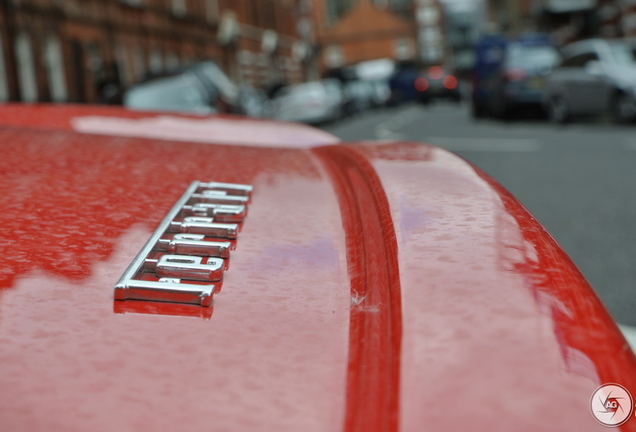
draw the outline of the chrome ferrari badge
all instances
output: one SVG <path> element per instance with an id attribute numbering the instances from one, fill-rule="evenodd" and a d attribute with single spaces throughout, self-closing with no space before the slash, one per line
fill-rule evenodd
<path id="1" fill-rule="evenodd" d="M 132 299 L 197 304 L 203 306 L 211 306 L 215 285 L 210 283 L 220 281 L 223 277 L 233 240 L 237 238 L 239 225 L 245 218 L 253 186 L 247 185 L 211 182 L 203 183 L 197 181 L 192 183 L 163 220 L 123 275 L 115 287 L 114 296 L 116 300 Z"/>

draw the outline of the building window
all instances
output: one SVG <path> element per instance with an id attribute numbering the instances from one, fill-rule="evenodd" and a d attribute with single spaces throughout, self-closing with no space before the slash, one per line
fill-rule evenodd
<path id="1" fill-rule="evenodd" d="M 59 40 L 56 36 L 50 36 L 46 38 L 44 48 L 44 57 L 47 70 L 48 82 L 51 100 L 55 102 L 64 102 L 68 100 L 68 94 L 65 76 L 64 63 L 62 52 Z"/>
<path id="2" fill-rule="evenodd" d="M 30 36 L 25 32 L 20 32 L 15 39 L 15 47 L 18 66 L 20 91 L 22 100 L 26 102 L 34 102 L 38 100 L 38 96 L 37 83 L 34 62 L 33 54 Z"/>
<path id="3" fill-rule="evenodd" d="M 142 0 L 120 0 L 120 2 L 129 6 L 134 7 L 143 7 L 144 5 L 144 1 Z"/>
<path id="4" fill-rule="evenodd" d="M 353 4 L 353 0 L 327 0 L 327 20 L 328 24 L 333 24 L 337 21 L 350 10 Z"/>
<path id="5" fill-rule="evenodd" d="M 418 22 L 421 26 L 435 26 L 439 22 L 441 14 L 437 8 L 432 6 L 424 6 L 417 9 L 416 14 L 416 18 Z"/>
<path id="6" fill-rule="evenodd" d="M 420 43 L 423 45 L 440 45 L 443 41 L 443 36 L 438 27 L 432 27 L 430 26 L 425 28 L 420 32 L 419 37 Z"/>
<path id="7" fill-rule="evenodd" d="M 172 0 L 172 11 L 175 16 L 180 17 L 184 17 L 187 13 L 187 9 L 186 0 Z"/>
<path id="8" fill-rule="evenodd" d="M 421 47 L 421 54 L 422 60 L 428 63 L 437 63 L 441 61 L 443 56 L 443 48 L 440 46 L 430 46 L 426 47 Z"/>
<path id="9" fill-rule="evenodd" d="M 133 55 L 133 63 L 135 74 L 135 78 L 140 81 L 145 76 L 146 72 L 144 53 L 142 48 L 138 46 L 135 49 Z"/>
<path id="10" fill-rule="evenodd" d="M 324 61 L 326 65 L 330 68 L 337 68 L 343 66 L 345 62 L 345 58 L 343 53 L 341 47 L 337 45 L 329 45 L 324 52 Z"/>
<path id="11" fill-rule="evenodd" d="M 394 56 L 397 60 L 401 61 L 410 59 L 414 57 L 415 53 L 414 45 L 411 40 L 407 39 L 398 39 L 394 41 L 394 46 L 393 48 L 394 52 Z"/>
<path id="12" fill-rule="evenodd" d="M 219 8 L 218 0 L 205 0 L 205 10 L 207 21 L 211 23 L 215 23 L 218 22 L 220 13 Z"/>
<path id="13" fill-rule="evenodd" d="M 166 55 L 165 63 L 167 71 L 168 70 L 170 70 L 178 68 L 180 63 L 178 55 L 174 52 L 168 52 Z"/>
<path id="14" fill-rule="evenodd" d="M 390 0 L 390 9 L 394 12 L 398 13 L 406 17 L 411 16 L 412 12 L 412 0 Z"/>
<path id="15" fill-rule="evenodd" d="M 91 72 L 97 77 L 101 77 L 104 71 L 103 64 L 103 60 L 100 48 L 96 43 L 90 43 L 87 48 L 88 62 L 88 66 Z"/>
<path id="16" fill-rule="evenodd" d="M 149 57 L 149 68 L 151 72 L 156 73 L 163 71 L 163 59 L 161 51 L 157 47 L 151 50 Z"/>
<path id="17" fill-rule="evenodd" d="M 128 51 L 123 44 L 118 44 L 116 50 L 116 58 L 119 78 L 123 86 L 127 86 L 131 85 L 133 81 L 132 76 L 134 75 L 130 69 L 130 63 L 128 59 Z"/>
<path id="18" fill-rule="evenodd" d="M 4 102 L 8 101 L 9 97 L 9 92 L 6 71 L 5 63 L 3 46 L 1 36 L 0 38 L 0 102 Z"/>

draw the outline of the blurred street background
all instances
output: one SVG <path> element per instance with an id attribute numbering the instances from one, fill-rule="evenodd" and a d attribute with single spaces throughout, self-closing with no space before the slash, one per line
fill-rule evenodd
<path id="1" fill-rule="evenodd" d="M 0 102 L 84 103 L 122 105 L 128 108 L 199 114 L 226 113 L 311 123 L 347 140 L 411 140 L 431 143 L 448 149 L 473 162 L 508 188 L 547 228 L 584 273 L 619 323 L 636 326 L 636 169 L 636 0 L 0 0 Z"/>

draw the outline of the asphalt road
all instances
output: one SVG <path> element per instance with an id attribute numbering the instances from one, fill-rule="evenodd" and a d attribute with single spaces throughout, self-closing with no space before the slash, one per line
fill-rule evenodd
<path id="1" fill-rule="evenodd" d="M 477 165 L 501 183 L 517 197 L 550 232 L 571 257 L 598 293 L 618 323 L 636 326 L 636 126 L 618 126 L 602 118 L 560 126 L 531 116 L 508 123 L 490 119 L 476 121 L 470 118 L 468 106 L 440 102 L 428 108 L 415 104 L 367 112 L 353 118 L 324 126 L 326 130 L 346 140 L 402 139 L 427 142 L 449 149 Z"/>

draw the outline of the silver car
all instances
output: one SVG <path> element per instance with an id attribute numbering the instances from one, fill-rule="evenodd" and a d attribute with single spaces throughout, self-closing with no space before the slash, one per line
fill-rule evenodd
<path id="1" fill-rule="evenodd" d="M 547 80 L 546 107 L 550 118 L 555 122 L 564 123 L 574 116 L 589 115 L 611 112 L 619 123 L 633 122 L 636 117 L 636 63 L 630 46 L 625 41 L 615 40 L 590 39 L 571 44 L 563 48 L 564 60 L 560 66 L 552 71 Z"/>
<path id="2" fill-rule="evenodd" d="M 337 119 L 343 114 L 344 95 L 339 81 L 334 79 L 326 79 L 321 81 L 316 81 L 284 87 L 275 93 L 274 97 L 266 104 L 264 111 L 266 117 L 275 118 L 280 120 L 302 122 L 314 124 Z"/>
<path id="3" fill-rule="evenodd" d="M 202 114 L 202 115 L 219 112 L 244 113 L 245 109 L 241 105 L 241 95 L 239 90 L 213 61 L 204 61 L 160 74 L 132 87 L 126 91 L 123 97 L 124 105 L 129 108 L 140 110 L 167 111 Z"/>

